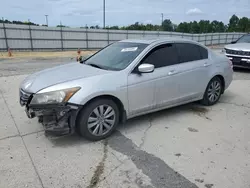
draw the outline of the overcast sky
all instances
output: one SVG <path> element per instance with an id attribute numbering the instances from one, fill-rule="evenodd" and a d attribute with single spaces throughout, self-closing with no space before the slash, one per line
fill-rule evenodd
<path id="1" fill-rule="evenodd" d="M 240 17 L 246 16 L 250 18 L 250 0 L 106 0 L 106 25 L 128 25 L 136 22 L 157 24 L 161 24 L 161 13 L 164 13 L 164 18 L 170 19 L 177 24 L 183 21 L 190 21 L 203 19 L 218 20 L 228 23 L 229 18 L 234 14 Z M 15 20 L 26 21 L 29 19 L 33 22 L 40 24 L 45 24 L 45 14 L 49 14 L 49 25 L 52 26 L 58 25 L 62 20 L 62 24 L 74 27 L 74 26 L 97 25 L 103 26 L 103 0 L 1 0 L 0 12 L 0 16 L 10 20 Z"/>

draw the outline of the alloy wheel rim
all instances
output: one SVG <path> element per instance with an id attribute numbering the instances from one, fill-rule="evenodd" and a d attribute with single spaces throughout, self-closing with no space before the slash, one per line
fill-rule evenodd
<path id="1" fill-rule="evenodd" d="M 210 102 L 214 102 L 218 100 L 220 96 L 221 92 L 221 85 L 219 81 L 213 81 L 210 85 L 208 89 L 208 98 Z"/>
<path id="2" fill-rule="evenodd" d="M 111 130 L 115 123 L 116 117 L 114 109 L 111 106 L 107 105 L 101 105 L 97 107 L 90 113 L 87 124 L 89 132 L 93 135 L 98 136 L 102 136 L 106 134 Z"/>

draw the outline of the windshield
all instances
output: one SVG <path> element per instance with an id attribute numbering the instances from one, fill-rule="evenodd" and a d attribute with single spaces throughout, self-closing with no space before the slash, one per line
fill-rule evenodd
<path id="1" fill-rule="evenodd" d="M 250 43 L 250 35 L 244 35 L 244 36 L 240 38 L 237 42 L 238 43 Z"/>
<path id="2" fill-rule="evenodd" d="M 140 43 L 121 42 L 117 42 L 103 49 L 85 61 L 85 65 L 86 64 L 103 69 L 110 70 L 120 70 L 125 69 L 142 51 L 149 45 Z"/>

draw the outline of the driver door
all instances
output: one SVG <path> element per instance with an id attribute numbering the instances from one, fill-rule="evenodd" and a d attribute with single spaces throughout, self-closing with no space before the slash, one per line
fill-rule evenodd
<path id="1" fill-rule="evenodd" d="M 160 108 L 176 98 L 176 94 L 178 90 L 178 85 L 174 82 L 175 74 L 176 73 L 172 71 L 177 71 L 177 67 L 178 59 L 176 50 L 174 44 L 162 44 L 152 49 L 143 59 L 138 65 L 135 69 L 137 70 L 139 65 L 144 64 L 151 64 L 155 66 L 154 72 L 148 73 L 139 73 L 135 71 L 128 75 L 128 90 L 129 112 L 129 116 L 134 116 L 146 113 Z"/>
<path id="2" fill-rule="evenodd" d="M 157 77 L 157 73 L 153 72 L 149 73 L 139 73 L 135 71 L 135 72 L 130 73 L 128 77 L 128 100 L 129 110 L 128 115 L 130 116 L 134 116 L 154 109 L 156 103 L 155 98 L 155 80 Z"/>

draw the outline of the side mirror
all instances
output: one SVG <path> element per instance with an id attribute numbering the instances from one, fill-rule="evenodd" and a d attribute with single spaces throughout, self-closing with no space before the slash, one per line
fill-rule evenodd
<path id="1" fill-rule="evenodd" d="M 155 65 L 149 64 L 141 64 L 138 68 L 139 73 L 149 73 L 153 72 L 155 67 L 153 66 Z"/>
<path id="2" fill-rule="evenodd" d="M 232 41 L 231 44 L 235 44 L 236 42 L 237 41 Z"/>

